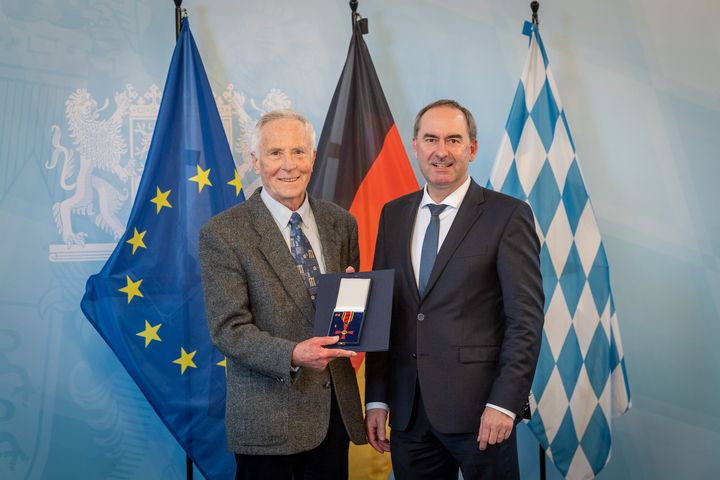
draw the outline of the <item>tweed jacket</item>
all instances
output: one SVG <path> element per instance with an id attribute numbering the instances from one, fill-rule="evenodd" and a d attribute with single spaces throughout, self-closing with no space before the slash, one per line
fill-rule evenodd
<path id="1" fill-rule="evenodd" d="M 210 334 L 214 344 L 227 358 L 227 381 L 226 424 L 229 449 L 234 453 L 260 455 L 286 455 L 309 450 L 319 445 L 326 436 L 329 420 L 332 384 L 335 391 L 341 414 L 350 439 L 357 444 L 366 443 L 358 388 L 353 368 L 348 358 L 333 360 L 323 372 L 303 367 L 296 373 L 291 373 L 291 358 L 294 345 L 313 336 L 314 307 L 288 247 L 271 214 L 263 202 L 258 188 L 248 200 L 213 217 L 200 231 L 200 256 L 205 303 Z M 311 198 L 310 203 L 317 225 L 327 272 L 342 272 L 349 264 L 357 269 L 359 265 L 356 221 L 348 212 L 333 204 Z"/>

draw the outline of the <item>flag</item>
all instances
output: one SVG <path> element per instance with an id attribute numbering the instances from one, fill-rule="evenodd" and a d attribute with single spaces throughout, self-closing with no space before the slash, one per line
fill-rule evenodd
<path id="1" fill-rule="evenodd" d="M 537 26 L 526 21 L 522 33 L 530 37 L 529 52 L 507 121 L 504 136 L 487 186 L 527 201 L 532 207 L 541 244 L 541 266 L 545 299 L 545 321 L 540 356 L 532 388 L 532 418 L 529 424 L 541 446 L 563 475 L 568 478 L 593 478 L 610 459 L 612 417 L 623 413 L 630 408 L 630 394 L 616 311 L 610 287 L 608 261 L 576 154 L 568 123 Z"/>
<path id="2" fill-rule="evenodd" d="M 317 155 L 309 189 L 312 196 L 334 202 L 350 211 L 358 221 L 361 270 L 366 271 L 372 268 L 379 218 L 383 205 L 394 198 L 418 189 L 418 184 L 378 79 L 373 63 L 359 27 L 355 24 L 345 64 L 332 100 L 319 141 Z M 379 455 L 369 446 L 352 446 L 350 452 L 350 478 L 386 478 L 390 469 L 388 455 Z M 361 394 L 364 395 L 364 355 L 353 358 Z"/>
<path id="3" fill-rule="evenodd" d="M 418 184 L 383 92 L 368 50 L 358 26 L 355 25 L 346 61 L 332 100 L 321 134 L 313 173 L 309 186 L 310 193 L 315 197 L 331 201 L 350 211 L 358 221 L 361 259 L 361 270 L 371 270 L 380 213 L 385 203 L 404 194 L 417 190 Z"/>
<path id="4" fill-rule="evenodd" d="M 208 480 L 234 478 L 235 462 L 227 447 L 224 422 L 225 377 L 224 358 L 211 344 L 206 322 L 198 258 L 198 235 L 200 227 L 213 215 L 245 199 L 239 178 L 200 56 L 185 17 L 172 59 L 147 160 L 125 233 L 101 271 L 89 278 L 81 305 L 83 312 L 114 352 L 169 430 Z"/>

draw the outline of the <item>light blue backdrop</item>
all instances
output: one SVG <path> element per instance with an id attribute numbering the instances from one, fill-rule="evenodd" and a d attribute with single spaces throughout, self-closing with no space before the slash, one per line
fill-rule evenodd
<path id="1" fill-rule="evenodd" d="M 110 351 L 78 310 L 86 278 L 100 269 L 102 257 L 114 241 L 112 222 L 126 220 L 154 111 L 153 84 L 162 88 L 174 43 L 173 2 L 154 0 L 0 0 L 0 377 L 0 479 L 65 478 L 170 479 L 184 476 L 184 456 Z M 600 478 L 716 478 L 720 468 L 720 221 L 716 188 L 720 175 L 717 141 L 720 124 L 720 52 L 720 2 L 696 0 L 546 0 L 541 2 L 541 30 L 563 101 L 608 254 L 633 397 L 632 411 L 614 422 L 613 457 Z M 481 150 L 471 170 L 475 180 L 486 183 L 528 47 L 520 31 L 529 14 L 528 2 L 515 0 L 360 0 L 360 12 L 371 20 L 367 43 L 408 152 L 413 115 L 422 105 L 439 97 L 455 97 L 476 113 Z M 349 9 L 345 0 L 266 1 L 186 0 L 195 37 L 220 104 L 238 165 L 244 167 L 245 125 L 258 117 L 261 110 L 291 102 L 320 129 L 345 57 L 350 35 Z M 58 215 L 79 206 L 72 198 L 83 186 L 112 189 L 125 198 L 116 211 L 95 200 L 92 215 Z M 67 176 L 63 189 L 63 163 L 69 154 L 77 166 L 114 149 L 125 171 L 103 172 L 98 165 L 90 176 Z M 523 477 L 537 478 L 537 453 L 531 439 L 522 432 Z M 66 245 L 70 231 L 87 233 L 85 249 Z M 97 138 L 121 137 L 119 146 Z M 250 186 L 255 178 L 248 172 L 243 179 Z"/>

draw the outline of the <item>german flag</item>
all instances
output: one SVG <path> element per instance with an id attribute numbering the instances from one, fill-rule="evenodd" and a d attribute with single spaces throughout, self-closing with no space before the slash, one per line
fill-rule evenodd
<path id="1" fill-rule="evenodd" d="M 379 218 L 383 205 L 390 200 L 418 189 L 418 184 L 383 92 L 358 22 L 354 26 L 346 61 L 332 100 L 321 134 L 313 173 L 309 186 L 311 196 L 331 201 L 349 210 L 358 221 L 361 270 L 366 271 L 372 267 Z M 380 455 L 368 445 L 359 447 L 351 444 L 350 455 L 350 479 L 386 479 L 391 468 L 389 455 Z M 353 358 L 361 394 L 364 395 L 364 355 Z"/>

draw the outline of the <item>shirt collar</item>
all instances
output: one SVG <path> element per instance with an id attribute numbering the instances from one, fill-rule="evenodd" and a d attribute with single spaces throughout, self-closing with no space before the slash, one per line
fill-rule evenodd
<path id="1" fill-rule="evenodd" d="M 470 187 L 470 175 L 455 191 L 454 191 L 440 203 L 459 210 L 459 208 Z M 420 207 L 421 208 L 429 204 L 438 204 L 429 196 L 427 183 L 423 189 L 423 196 L 421 200 Z"/>
<path id="2" fill-rule="evenodd" d="M 279 202 L 272 197 L 265 188 L 262 188 L 260 195 L 263 202 L 269 210 L 277 224 L 283 228 L 288 225 L 291 216 L 293 212 L 284 205 Z M 306 225 L 310 214 L 309 196 L 306 192 L 305 198 L 300 207 L 296 210 L 303 220 Z"/>

